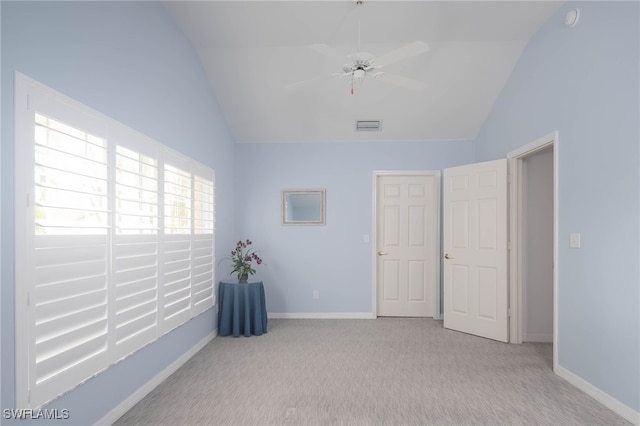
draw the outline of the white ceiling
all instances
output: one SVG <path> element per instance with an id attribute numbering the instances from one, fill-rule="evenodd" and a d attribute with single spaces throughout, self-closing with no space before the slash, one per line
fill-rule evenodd
<path id="1" fill-rule="evenodd" d="M 557 1 L 366 1 L 358 7 L 354 1 L 264 1 L 184 1 L 166 2 L 167 7 L 196 48 L 236 141 L 241 142 L 318 142 L 372 140 L 396 141 L 474 139 L 529 39 L 563 2 Z M 357 51 L 358 19 L 360 23 L 361 50 L 379 56 L 415 41 L 424 41 L 431 47 L 428 52 L 384 67 L 384 71 L 423 81 L 428 87 L 422 91 L 414 91 L 366 76 L 354 95 L 349 94 L 349 78 L 331 78 L 331 74 L 340 72 L 348 54 Z M 382 120 L 382 130 L 378 132 L 354 132 L 355 120 Z M 310 45 L 327 44 L 345 57 L 342 62 L 314 51 Z M 286 85 L 310 79 L 320 79 L 314 83 L 292 90 Z"/>

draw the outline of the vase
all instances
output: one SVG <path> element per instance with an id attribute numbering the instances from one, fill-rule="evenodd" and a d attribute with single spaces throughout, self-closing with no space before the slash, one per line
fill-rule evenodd
<path id="1" fill-rule="evenodd" d="M 248 281 L 248 274 L 244 274 L 242 275 L 238 275 L 238 282 L 241 283 L 247 283 Z"/>

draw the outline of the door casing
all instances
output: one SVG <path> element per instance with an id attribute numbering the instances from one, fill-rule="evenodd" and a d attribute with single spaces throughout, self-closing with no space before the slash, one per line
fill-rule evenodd
<path id="1" fill-rule="evenodd" d="M 441 288 L 442 284 L 441 267 L 441 171 L 425 170 L 411 170 L 407 171 L 399 170 L 391 170 L 389 171 L 374 171 L 372 176 L 373 180 L 372 189 L 372 237 L 370 241 L 372 261 L 372 308 L 373 318 L 376 318 L 378 314 L 378 308 L 377 299 L 378 293 L 377 282 L 377 203 L 378 177 L 383 176 L 434 176 L 436 180 L 436 193 L 437 205 L 435 206 L 436 212 L 436 245 L 435 249 L 437 262 L 436 263 L 436 272 L 437 276 L 435 290 L 435 294 L 431 295 L 436 302 L 434 319 L 441 319 Z"/>
<path id="2" fill-rule="evenodd" d="M 507 154 L 509 171 L 509 243 L 510 249 L 509 254 L 510 330 L 510 343 L 522 343 L 523 333 L 523 257 L 524 251 L 523 190 L 524 186 L 523 171 L 523 161 L 528 156 L 551 146 L 553 147 L 553 168 L 554 172 L 553 191 L 553 298 L 553 367 L 554 371 L 557 365 L 558 307 L 558 201 L 559 164 L 558 153 L 558 132 L 554 131 Z"/>

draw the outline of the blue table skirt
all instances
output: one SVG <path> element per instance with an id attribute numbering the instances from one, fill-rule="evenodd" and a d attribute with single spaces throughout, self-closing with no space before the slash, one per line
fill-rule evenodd
<path id="1" fill-rule="evenodd" d="M 224 336 L 233 334 L 235 338 L 242 334 L 247 337 L 254 335 L 258 336 L 267 333 L 267 313 L 265 303 L 265 296 L 264 287 L 262 282 L 243 283 L 223 281 L 219 283 L 219 294 L 218 301 L 219 305 L 218 324 L 218 335 Z"/>

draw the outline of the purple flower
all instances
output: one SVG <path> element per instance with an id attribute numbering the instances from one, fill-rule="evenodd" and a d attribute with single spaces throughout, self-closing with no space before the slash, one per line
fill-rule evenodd
<path id="1" fill-rule="evenodd" d="M 250 246 L 254 243 L 249 239 L 237 241 L 235 249 L 231 251 L 231 257 L 230 259 L 233 263 L 233 269 L 232 273 L 236 272 L 240 273 L 240 271 L 248 272 L 250 274 L 254 274 L 256 269 L 253 269 L 251 264 L 254 260 L 259 265 L 263 263 L 262 259 L 258 256 L 254 250 Z"/>

